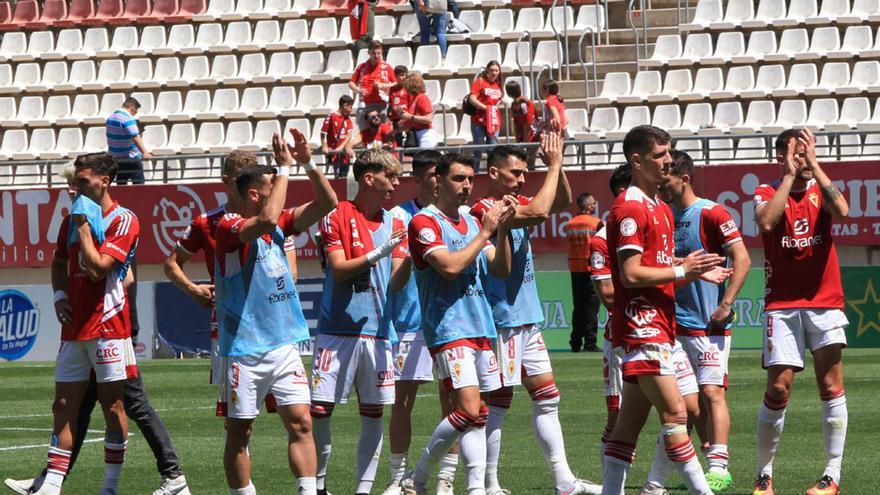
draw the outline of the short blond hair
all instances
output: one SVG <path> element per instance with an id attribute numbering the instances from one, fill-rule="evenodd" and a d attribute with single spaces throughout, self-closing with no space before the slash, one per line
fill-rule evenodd
<path id="1" fill-rule="evenodd" d="M 369 149 L 359 154 L 353 166 L 354 179 L 359 180 L 366 172 L 376 172 L 385 171 L 400 175 L 402 172 L 402 166 L 394 154 L 386 150 L 380 149 Z"/>
<path id="2" fill-rule="evenodd" d="M 258 159 L 256 155 L 250 152 L 238 150 L 234 150 L 223 157 L 222 170 L 222 175 L 235 179 L 245 168 L 258 164 Z"/>
<path id="3" fill-rule="evenodd" d="M 58 172 L 58 176 L 60 180 L 67 184 L 71 184 L 76 176 L 76 168 L 72 159 Z"/>

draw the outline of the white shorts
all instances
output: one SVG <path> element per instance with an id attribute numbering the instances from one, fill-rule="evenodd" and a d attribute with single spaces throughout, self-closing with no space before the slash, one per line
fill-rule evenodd
<path id="1" fill-rule="evenodd" d="M 399 343 L 394 346 L 394 376 L 396 381 L 413 381 L 426 382 L 434 380 L 433 371 L 433 363 L 422 332 L 408 332 L 403 335 Z"/>
<path id="2" fill-rule="evenodd" d="M 618 411 L 620 407 L 620 398 L 623 386 L 622 368 L 621 368 L 623 352 L 621 347 L 613 347 L 611 341 L 605 340 L 603 344 L 603 373 L 605 388 L 606 407 L 608 411 Z"/>
<path id="3" fill-rule="evenodd" d="M 276 404 L 280 406 L 303 404 L 307 405 L 311 404 L 307 374 L 296 345 L 289 344 L 261 354 L 246 356 L 234 356 L 228 357 L 227 383 L 226 388 L 228 398 L 226 415 L 231 418 L 248 419 L 256 418 L 259 414 L 261 405 L 269 393 L 274 394 Z"/>
<path id="4" fill-rule="evenodd" d="M 622 363 L 623 381 L 636 383 L 639 375 L 658 376 L 676 375 L 676 366 L 673 358 L 674 348 L 672 344 L 662 343 L 644 343 L 646 344 L 622 346 Z"/>
<path id="5" fill-rule="evenodd" d="M 719 335 L 711 335 L 709 336 L 678 336 L 677 340 L 688 356 L 691 366 L 696 369 L 696 377 L 698 385 L 713 385 L 727 388 L 728 384 L 729 356 L 731 344 L 731 336 Z"/>
<path id="6" fill-rule="evenodd" d="M 493 350 L 482 350 L 462 345 L 456 347 L 448 348 L 438 352 L 434 356 L 438 369 L 438 376 L 449 391 L 468 387 L 478 387 L 481 393 L 491 392 L 501 388 L 501 381 L 498 364 Z"/>
<path id="7" fill-rule="evenodd" d="M 119 339 L 99 339 L 79 341 L 62 341 L 56 360 L 55 377 L 55 382 L 81 382 L 90 380 L 91 372 L 94 371 L 96 382 L 101 383 L 114 382 L 137 376 L 136 360 L 131 338 Z"/>
<path id="8" fill-rule="evenodd" d="M 682 345 L 677 340 L 673 348 L 673 359 L 676 377 L 681 396 L 697 394 L 699 390 L 695 373 L 691 365 L 689 358 Z"/>
<path id="9" fill-rule="evenodd" d="M 765 330 L 763 350 L 763 366 L 789 366 L 803 370 L 806 344 L 813 351 L 834 344 L 847 345 L 845 330 L 849 323 L 843 311 L 836 309 L 786 309 L 765 311 Z"/>
<path id="10" fill-rule="evenodd" d="M 527 325 L 514 328 L 504 328 L 498 329 L 498 336 L 495 341 L 495 352 L 500 362 L 502 385 L 508 387 L 522 384 L 522 374 L 529 376 L 535 376 L 552 372 L 549 355 L 542 334 L 537 325 Z"/>
<path id="11" fill-rule="evenodd" d="M 313 401 L 342 404 L 347 403 L 353 387 L 357 392 L 359 404 L 383 405 L 393 404 L 395 399 L 394 386 L 394 371 L 391 344 L 386 340 L 367 337 L 327 335 L 322 333 L 316 338 L 312 374 L 312 391 Z"/>

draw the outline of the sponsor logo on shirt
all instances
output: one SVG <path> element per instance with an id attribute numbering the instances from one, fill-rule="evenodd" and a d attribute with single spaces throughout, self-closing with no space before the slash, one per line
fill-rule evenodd
<path id="1" fill-rule="evenodd" d="M 605 257 L 600 253 L 596 252 L 591 255 L 591 264 L 594 270 L 599 270 L 605 267 Z"/>
<path id="2" fill-rule="evenodd" d="M 128 256 L 128 252 L 120 247 L 116 245 L 111 242 L 106 242 L 106 246 L 124 256 Z"/>
<path id="3" fill-rule="evenodd" d="M 644 327 L 652 323 L 658 314 L 657 310 L 643 295 L 630 300 L 626 308 L 625 313 L 628 318 L 639 327 Z"/>
<path id="4" fill-rule="evenodd" d="M 627 217 L 622 220 L 620 226 L 620 232 L 625 236 L 631 236 L 635 234 L 637 229 L 637 225 L 636 221 L 632 218 Z"/>
<path id="5" fill-rule="evenodd" d="M 809 219 L 797 219 L 794 223 L 793 230 L 794 236 L 783 236 L 781 240 L 782 247 L 800 249 L 809 247 L 823 243 L 822 242 L 822 234 L 817 234 L 813 236 L 799 237 L 809 233 L 810 230 Z"/>
<path id="6" fill-rule="evenodd" d="M 729 220 L 721 225 L 720 228 L 721 231 L 724 236 L 729 236 L 738 231 L 738 228 L 733 220 Z"/>
<path id="7" fill-rule="evenodd" d="M 424 244 L 429 245 L 436 241 L 436 234 L 433 229 L 426 227 L 419 230 L 418 237 L 420 242 Z"/>

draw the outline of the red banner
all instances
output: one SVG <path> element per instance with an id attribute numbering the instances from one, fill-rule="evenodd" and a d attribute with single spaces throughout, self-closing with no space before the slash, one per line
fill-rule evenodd
<path id="1" fill-rule="evenodd" d="M 162 263 L 192 219 L 224 202 L 226 195 L 222 184 L 201 184 L 117 186 L 110 189 L 114 199 L 134 211 L 140 220 L 141 231 L 138 250 L 138 261 L 143 264 Z M 50 264 L 61 220 L 68 211 L 71 201 L 64 189 L 0 190 L 0 267 L 44 267 Z M 880 168 L 876 162 L 844 162 L 825 165 L 827 172 L 848 199 L 851 216 L 833 226 L 837 244 L 875 246 L 880 238 Z M 735 221 L 739 224 L 749 246 L 760 246 L 759 233 L 753 217 L 753 191 L 758 184 L 778 177 L 778 166 L 764 164 L 702 167 L 698 169 L 695 183 L 698 193 L 727 207 Z M 552 215 L 548 221 L 532 230 L 533 245 L 537 253 L 564 252 L 568 249 L 563 229 L 572 216 L 572 210 Z M 603 218 L 612 201 L 607 182 L 610 170 L 567 172 L 574 196 L 587 191 L 596 195 Z M 301 204 L 312 196 L 309 182 L 299 180 L 289 183 L 288 205 Z M 297 239 L 298 253 L 303 258 L 315 258 L 315 247 L 311 237 L 312 232 L 303 234 Z M 395 193 L 394 201 L 402 201 L 414 195 L 415 184 L 407 177 Z M 534 194 L 540 186 L 544 173 L 528 174 L 523 194 Z M 479 176 L 473 200 L 486 192 L 486 176 Z M 333 181 L 338 194 L 344 198 L 345 182 Z"/>

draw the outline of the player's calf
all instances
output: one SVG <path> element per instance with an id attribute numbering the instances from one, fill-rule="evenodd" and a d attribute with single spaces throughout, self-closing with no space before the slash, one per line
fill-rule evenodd
<path id="1" fill-rule="evenodd" d="M 511 406 L 514 393 L 512 387 L 504 387 L 489 394 L 486 400 L 488 408 L 488 419 L 486 429 L 486 447 L 487 451 L 486 462 L 486 487 L 490 492 L 502 490 L 498 478 L 498 465 L 500 457 L 502 430 L 503 421 Z"/>

